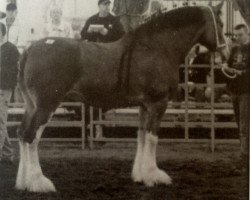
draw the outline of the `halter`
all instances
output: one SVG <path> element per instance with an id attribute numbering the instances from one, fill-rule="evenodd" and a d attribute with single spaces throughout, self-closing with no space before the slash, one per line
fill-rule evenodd
<path id="1" fill-rule="evenodd" d="M 216 41 L 216 49 L 224 48 L 226 45 L 226 43 L 224 43 L 220 44 L 218 34 L 218 30 L 216 21 L 214 13 L 212 10 L 213 9 L 209 6 L 207 6 L 208 9 L 212 16 L 214 26 Z"/>
<path id="2" fill-rule="evenodd" d="M 214 14 L 214 12 L 213 12 L 211 7 L 209 6 L 207 6 L 208 9 L 211 13 L 213 19 L 215 32 L 216 42 L 216 49 L 224 48 L 226 45 L 226 43 L 220 44 L 218 34 L 218 30 L 216 20 Z M 221 70 L 226 77 L 231 79 L 235 79 L 237 76 L 237 74 L 235 74 L 231 75 L 227 73 L 225 69 L 227 67 L 223 66 L 221 69 Z"/>

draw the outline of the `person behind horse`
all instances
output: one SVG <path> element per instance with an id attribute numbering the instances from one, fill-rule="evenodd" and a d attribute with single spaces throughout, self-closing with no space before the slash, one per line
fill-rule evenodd
<path id="1" fill-rule="evenodd" d="M 122 24 L 120 23 L 118 18 L 110 14 L 110 4 L 111 4 L 110 0 L 99 0 L 98 2 L 99 12 L 88 19 L 85 24 L 81 32 L 81 39 L 84 40 L 95 42 L 101 42 L 106 43 L 115 41 L 119 39 L 123 36 L 124 32 Z"/>
<path id="2" fill-rule="evenodd" d="M 201 102 L 205 101 L 205 92 L 204 88 L 194 85 L 197 84 L 203 84 L 207 82 L 207 73 L 208 69 L 206 68 L 195 68 L 191 67 L 189 68 L 188 69 L 188 86 L 189 84 L 188 91 L 188 99 L 191 101 Z M 209 63 L 210 54 L 206 48 L 198 44 L 193 47 L 190 51 L 188 55 L 188 61 L 190 65 L 210 64 Z M 178 90 L 178 101 L 183 101 L 185 96 L 185 87 L 179 87 Z M 185 83 L 185 71 L 184 67 L 179 69 L 180 73 L 180 81 L 181 83 Z M 207 62 L 208 59 L 208 64 Z"/>
<path id="3" fill-rule="evenodd" d="M 129 32 L 137 28 L 144 20 L 147 14 L 151 14 L 155 11 L 156 6 L 153 6 L 154 8 L 151 10 L 148 8 L 151 6 L 151 1 L 153 0 L 136 0 L 138 1 L 130 0 L 114 0 L 113 12 L 118 16 L 120 17 L 120 20 L 126 32 Z M 155 3 L 158 3 L 157 6 L 159 7 L 159 2 L 152 2 L 155 5 Z M 151 13 L 147 13 L 148 10 L 153 11 Z"/>
<path id="4" fill-rule="evenodd" d="M 61 8 L 57 6 L 53 6 L 50 11 L 50 15 L 51 21 L 45 25 L 44 32 L 44 36 L 47 37 L 63 37 L 72 38 L 73 36 L 73 31 L 70 25 L 66 22 L 62 20 L 62 17 L 63 13 Z"/>
<path id="5" fill-rule="evenodd" d="M 94 15 L 87 20 L 81 32 L 81 38 L 82 40 L 86 40 L 90 42 L 100 42 L 104 43 L 113 42 L 121 38 L 124 34 L 125 33 L 122 24 L 120 23 L 118 18 L 110 14 L 110 3 L 112 3 L 108 0 L 100 0 L 98 1 L 99 13 L 95 15 Z M 88 106 L 86 110 L 87 112 L 85 116 L 88 124 L 88 117 L 89 119 L 88 111 L 89 113 L 89 109 Z M 99 29 L 94 30 L 93 25 L 100 25 L 103 26 Z M 101 130 L 99 126 L 98 125 L 96 130 L 97 132 L 97 136 L 98 138 L 98 134 L 101 137 L 99 134 L 103 134 L 97 130 Z M 98 110 L 94 108 L 94 116 L 98 116 Z"/>
<path id="6" fill-rule="evenodd" d="M 17 46 L 19 42 L 19 27 L 18 23 L 17 14 L 18 13 L 16 4 L 12 3 L 9 3 L 6 7 L 6 25 L 5 23 L 7 30 L 7 41 L 11 42 L 12 43 Z"/>
<path id="7" fill-rule="evenodd" d="M 10 100 L 12 93 L 13 88 L 16 86 L 17 78 L 17 65 L 19 57 L 19 53 L 16 46 L 8 41 L 7 42 L 6 36 L 7 32 L 6 27 L 3 23 L 0 22 L 0 46 L 1 50 L 0 61 L 1 62 L 0 67 L 0 159 L 3 163 L 4 161 L 11 162 L 13 159 L 13 150 L 8 136 L 6 124 L 7 124 L 8 108 L 8 104 Z"/>
<path id="8" fill-rule="evenodd" d="M 212 81 L 211 70 L 207 68 L 203 68 L 199 69 L 196 68 L 196 69 L 201 71 L 205 81 L 202 83 L 206 83 L 208 85 L 204 88 L 203 92 L 203 96 L 204 96 L 206 101 L 210 101 L 211 100 L 212 92 L 212 87 L 211 89 Z M 216 87 L 214 88 L 215 102 L 220 102 L 229 101 L 230 99 L 228 89 L 225 87 Z M 211 53 L 209 52 L 204 52 L 199 54 L 198 54 L 193 63 L 194 64 L 203 64 L 210 65 L 211 55 Z M 226 83 L 226 79 L 224 75 L 222 73 L 220 69 L 215 68 L 214 71 L 214 83 L 217 84 L 224 84 Z M 222 60 L 220 55 L 216 52 L 214 58 L 214 64 L 218 65 L 222 63 Z"/>
<path id="9" fill-rule="evenodd" d="M 226 70 L 230 73 L 236 74 L 238 76 L 234 79 L 230 79 L 227 84 L 230 91 L 231 91 L 232 97 L 233 106 L 235 114 L 236 120 L 239 130 L 240 142 L 241 152 L 241 156 L 243 160 L 243 163 L 247 164 L 249 160 L 249 134 L 250 128 L 249 130 L 250 118 L 250 43 L 247 26 L 243 24 L 240 24 L 235 27 L 235 35 L 238 46 L 233 47 L 228 62 L 228 66 L 226 66 Z M 244 166 L 247 167 L 247 165 Z"/>

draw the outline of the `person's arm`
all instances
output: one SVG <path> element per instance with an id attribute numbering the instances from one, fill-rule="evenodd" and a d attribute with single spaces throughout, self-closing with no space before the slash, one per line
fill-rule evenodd
<path id="1" fill-rule="evenodd" d="M 81 32 L 81 39 L 84 40 L 90 40 L 91 42 L 91 38 L 99 34 L 101 33 L 91 32 L 91 30 L 89 30 L 89 28 L 92 22 L 91 23 L 91 18 L 87 20 Z"/>
<path id="2" fill-rule="evenodd" d="M 115 41 L 119 39 L 123 36 L 125 32 L 122 25 L 119 20 L 119 18 L 115 18 L 113 23 L 112 25 L 113 27 L 108 30 L 108 32 L 107 37 L 108 37 L 110 41 Z"/>

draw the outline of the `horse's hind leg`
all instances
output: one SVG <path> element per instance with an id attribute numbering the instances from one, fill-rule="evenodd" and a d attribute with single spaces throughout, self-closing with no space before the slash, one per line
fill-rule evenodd
<path id="1" fill-rule="evenodd" d="M 142 176 L 142 181 L 148 186 L 153 186 L 156 184 L 167 184 L 165 185 L 171 184 L 171 178 L 163 171 L 158 168 L 156 161 L 156 150 L 158 142 L 158 139 L 157 132 L 160 125 L 161 119 L 166 109 L 167 105 L 167 101 L 165 100 L 160 102 L 149 104 L 146 105 L 148 114 L 147 116 L 146 123 L 146 131 L 145 142 L 143 151 L 141 172 Z"/>
<path id="2" fill-rule="evenodd" d="M 51 181 L 43 175 L 42 170 L 40 166 L 38 154 L 38 144 L 46 124 L 52 112 L 52 109 L 44 108 L 38 107 L 40 108 L 35 108 L 35 112 L 32 112 L 31 117 L 27 118 L 26 125 L 22 127 L 25 132 L 24 134 L 19 134 L 24 137 L 20 139 L 20 160 L 17 178 L 16 183 L 16 188 L 22 190 L 26 189 L 32 192 L 48 192 L 55 191 L 55 187 Z M 29 132 L 32 136 L 26 136 Z M 32 135 L 36 136 L 32 139 L 29 137 L 33 137 Z M 27 137 L 30 142 L 27 142 Z"/>
<path id="3" fill-rule="evenodd" d="M 136 182 L 142 182 L 142 176 L 141 172 L 143 155 L 144 146 L 145 142 L 146 126 L 145 126 L 147 114 L 146 108 L 143 106 L 141 106 L 139 112 L 139 119 L 140 123 L 139 125 L 139 129 L 137 133 L 137 149 L 135 158 L 133 166 L 132 175 L 132 179 Z"/>

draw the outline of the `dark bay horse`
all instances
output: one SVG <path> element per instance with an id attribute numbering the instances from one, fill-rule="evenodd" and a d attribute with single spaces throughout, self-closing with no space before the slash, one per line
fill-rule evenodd
<path id="1" fill-rule="evenodd" d="M 152 186 L 156 184 L 171 184 L 171 178 L 163 171 L 158 168 L 156 162 L 156 149 L 158 140 L 157 133 L 161 119 L 167 107 L 168 100 L 172 98 L 177 90 L 179 66 L 193 45 L 199 43 L 205 46 L 212 51 L 218 51 L 227 59 L 228 53 L 222 30 L 223 25 L 219 16 L 222 4 L 215 7 L 186 7 L 159 14 L 154 16 L 134 31 L 128 33 L 118 41 L 110 44 L 100 44 L 61 38 L 47 38 L 36 42 L 24 53 L 20 62 L 19 85 L 26 103 L 26 111 L 19 131 L 20 143 L 20 160 L 16 184 L 16 189 L 38 192 L 56 191 L 53 183 L 47 178 L 43 174 L 40 166 L 37 147 L 42 133 L 52 113 L 57 107 L 67 93 L 74 91 L 81 95 L 83 102 L 91 105 L 108 109 L 136 105 L 140 106 L 140 122 L 138 136 L 137 150 L 132 173 L 133 181 L 142 182 L 148 186 Z"/>

